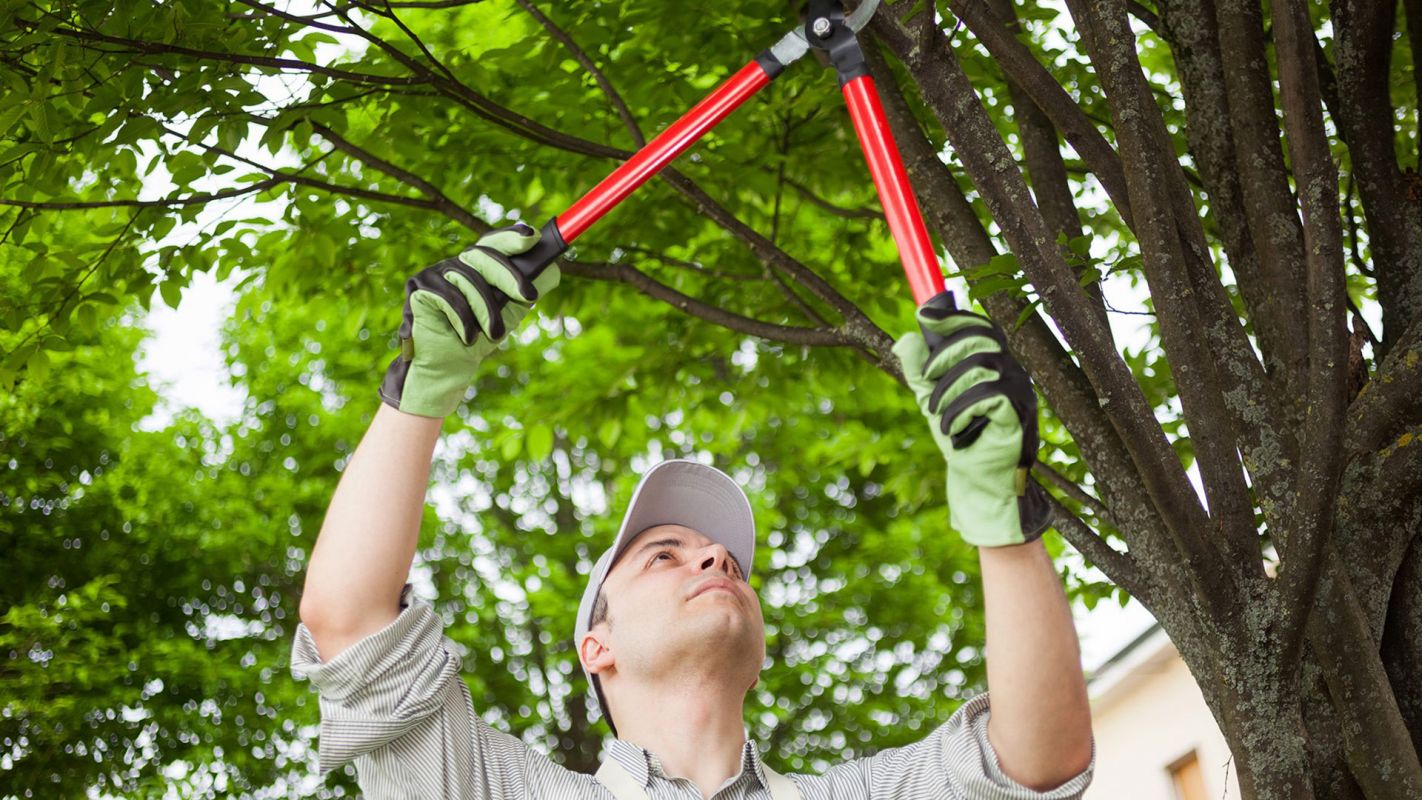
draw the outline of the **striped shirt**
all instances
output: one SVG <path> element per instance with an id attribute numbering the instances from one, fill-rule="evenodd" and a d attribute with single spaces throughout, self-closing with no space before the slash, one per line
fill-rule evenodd
<path id="1" fill-rule="evenodd" d="M 616 800 L 593 776 L 567 770 L 516 737 L 494 730 L 475 713 L 470 692 L 459 676 L 460 660 L 431 605 L 417 601 L 403 609 L 396 620 L 324 663 L 306 626 L 298 625 L 292 656 L 293 674 L 309 680 L 318 692 L 321 717 L 318 764 L 321 774 L 354 760 L 361 789 L 370 800 L 393 798 L 464 800 Z M 1052 791 L 1038 793 L 1005 776 L 987 737 L 988 697 L 982 694 L 966 703 L 936 730 L 917 743 L 834 765 L 822 774 L 789 774 L 804 800 L 1066 800 L 1080 797 L 1089 783 L 1095 760 L 1084 772 Z M 650 800 L 702 800 L 701 792 L 689 779 L 667 777 L 656 755 L 624 740 L 614 740 L 606 757 L 617 761 L 646 789 Z M 712 800 L 770 800 L 759 751 L 749 740 L 744 746 L 741 771 L 711 794 Z"/>

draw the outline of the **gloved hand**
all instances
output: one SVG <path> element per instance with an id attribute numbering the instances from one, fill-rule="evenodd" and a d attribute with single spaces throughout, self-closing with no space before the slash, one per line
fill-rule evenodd
<path id="1" fill-rule="evenodd" d="M 922 412 L 928 417 L 932 434 L 947 462 L 947 492 L 951 524 L 969 544 L 988 547 L 1020 544 L 1036 540 L 1050 523 L 1051 511 L 1044 489 L 1027 478 L 1038 447 L 1036 399 L 1029 376 L 1008 352 L 1002 332 L 983 316 L 955 309 L 951 295 L 945 291 L 926 302 L 916 313 L 921 327 L 934 343 L 931 349 L 923 334 L 915 331 L 900 338 L 893 347 Z"/>
<path id="2" fill-rule="evenodd" d="M 382 401 L 406 413 L 441 419 L 457 408 L 479 364 L 508 332 L 516 328 L 534 301 L 558 285 L 560 274 L 556 265 L 549 265 L 532 283 L 509 262 L 508 256 L 528 251 L 538 240 L 540 234 L 525 224 L 492 231 L 479 239 L 471 249 L 418 272 L 407 281 L 403 321 L 399 331 L 402 351 L 389 366 L 379 391 Z M 500 313 L 498 303 L 506 300 Z"/>

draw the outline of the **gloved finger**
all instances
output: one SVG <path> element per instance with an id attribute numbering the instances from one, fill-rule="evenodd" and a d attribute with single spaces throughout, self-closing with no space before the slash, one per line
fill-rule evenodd
<path id="1" fill-rule="evenodd" d="M 936 309 L 921 309 L 919 315 L 920 324 L 937 336 L 937 340 L 930 352 L 927 372 L 930 377 L 940 376 L 955 363 L 970 354 L 1005 349 L 1005 339 L 999 330 L 987 318 L 966 312 L 954 312 L 942 317 L 935 317 Z"/>
<path id="2" fill-rule="evenodd" d="M 924 367 L 927 361 L 929 350 L 922 333 L 915 331 L 902 335 L 895 343 L 892 350 L 898 358 L 906 380 L 916 397 L 925 397 L 932 390 L 932 381 L 924 377 Z M 925 407 L 925 413 L 929 413 Z"/>
<path id="3" fill-rule="evenodd" d="M 964 449 L 972 446 L 979 436 L 990 441 L 987 448 L 1008 464 L 1015 455 L 1018 467 L 1028 467 L 1035 456 L 1038 444 L 1037 423 L 1037 400 L 1029 375 L 1013 362 L 1008 365 L 997 380 L 973 386 L 946 406 L 942 415 L 946 425 L 944 432 L 949 435 L 955 449 Z M 987 426 L 974 431 L 974 420 L 984 417 L 990 420 Z"/>
<path id="4" fill-rule="evenodd" d="M 475 245 L 488 248 L 507 255 L 520 254 L 530 249 L 541 239 L 538 231 L 524 223 L 517 223 L 511 226 L 493 230 L 480 237 Z"/>
<path id="5" fill-rule="evenodd" d="M 503 305 L 502 316 L 506 330 L 510 332 L 517 329 L 529 312 L 530 306 L 514 302 L 508 302 Z M 556 266 L 550 264 L 540 275 L 535 282 L 539 286 L 538 297 L 543 296 L 557 286 L 560 280 L 560 272 Z"/>
<path id="6" fill-rule="evenodd" d="M 958 407 L 945 409 L 944 433 L 949 436 L 955 450 L 968 449 L 983 436 L 995 440 L 1007 439 L 1015 442 L 1021 433 L 1020 421 L 1009 398 L 1000 391 L 995 390 L 986 395 Z M 1015 462 L 1018 453 L 1016 447 L 1009 451 Z"/>
<path id="7" fill-rule="evenodd" d="M 452 261 L 443 273 L 446 280 L 455 287 L 467 300 L 480 330 L 492 340 L 496 341 L 502 339 L 507 329 L 502 320 L 502 315 L 498 312 L 506 301 L 503 295 L 485 279 L 482 273 L 457 260 Z M 472 340 L 464 342 L 469 344 Z"/>
<path id="8" fill-rule="evenodd" d="M 510 299 L 527 305 L 533 303 L 539 296 L 534 284 L 522 271 L 517 268 L 506 254 L 481 244 L 477 244 L 472 248 L 460 254 L 459 260 L 477 271 L 492 285 Z"/>
<path id="9" fill-rule="evenodd" d="M 927 402 L 930 413 L 941 414 L 959 397 L 964 395 L 978 385 L 992 383 L 1000 377 L 1005 366 L 1001 363 L 1002 354 L 998 353 L 978 353 L 970 356 L 957 363 L 949 372 L 935 380 Z"/>
<path id="10" fill-rule="evenodd" d="M 481 237 L 471 249 L 460 255 L 460 259 L 481 272 L 488 281 L 510 298 L 530 305 L 538 297 L 538 289 L 513 263 L 507 256 L 524 252 L 533 247 L 540 239 L 540 233 L 524 223 L 518 223 L 511 226 L 494 230 Z"/>
<path id="11" fill-rule="evenodd" d="M 456 334 L 465 345 L 472 343 L 478 335 L 480 330 L 469 305 L 455 288 L 446 284 L 433 284 L 432 288 L 420 288 L 411 293 L 409 299 L 410 305 L 421 307 L 427 310 L 427 314 L 442 314 Z"/>
<path id="12" fill-rule="evenodd" d="M 961 310 L 948 310 L 932 307 L 918 307 L 915 316 L 920 326 L 924 329 L 942 336 L 947 336 L 965 327 L 978 327 L 993 328 L 994 325 L 990 319 L 978 314 Z"/>
<path id="13" fill-rule="evenodd" d="M 929 362 L 924 367 L 925 378 L 935 381 L 950 373 L 955 367 L 971 357 L 987 353 L 999 353 L 1003 351 L 1001 341 L 989 335 L 990 329 L 978 327 L 965 327 L 946 337 L 929 351 Z"/>

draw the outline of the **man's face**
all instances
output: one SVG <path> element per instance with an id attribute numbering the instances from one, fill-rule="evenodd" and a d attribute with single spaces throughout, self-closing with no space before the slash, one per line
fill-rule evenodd
<path id="1" fill-rule="evenodd" d="M 609 574 L 603 588 L 609 607 L 609 621 L 594 628 L 611 647 L 619 677 L 658 676 L 668 669 L 685 669 L 687 664 L 703 665 L 710 673 L 744 685 L 747 690 L 754 685 L 764 658 L 765 638 L 763 617 L 758 597 L 746 581 L 742 568 L 724 547 L 689 527 L 663 524 L 644 531 L 631 542 Z"/>

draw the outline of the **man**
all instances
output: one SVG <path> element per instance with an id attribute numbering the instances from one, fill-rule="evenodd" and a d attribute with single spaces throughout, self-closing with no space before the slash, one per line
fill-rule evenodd
<path id="1" fill-rule="evenodd" d="M 1000 333 L 982 317 L 925 305 L 918 317 L 934 346 L 917 332 L 901 338 L 895 350 L 948 464 L 951 525 L 980 551 L 987 619 L 989 688 L 995 693 L 974 698 L 921 742 L 833 766 L 821 775 L 778 776 L 764 765 L 743 724 L 743 699 L 756 682 L 766 653 L 760 601 L 748 583 L 756 536 L 749 504 L 736 482 L 708 465 L 670 460 L 648 471 L 633 496 L 616 539 L 594 566 L 575 623 L 575 647 L 616 739 L 597 777 L 574 773 L 482 722 L 458 673 L 460 664 L 429 605 L 410 601 L 405 580 L 412 562 L 432 455 L 443 417 L 458 407 L 477 364 L 559 278 L 552 267 L 531 285 L 507 260 L 535 244 L 535 231 L 517 226 L 492 232 L 470 251 L 420 272 L 407 283 L 401 354 L 391 365 L 379 392 L 384 402 L 341 478 L 310 560 L 292 666 L 321 692 L 320 768 L 322 773 L 353 759 L 367 797 L 634 800 L 970 800 L 1078 798 L 1089 782 L 1093 755 L 1089 714 L 1075 633 L 1064 593 L 1038 536 L 1049 521 L 1040 488 L 1024 480 L 1036 450 L 1036 407 L 1029 380 L 1007 353 Z"/>

